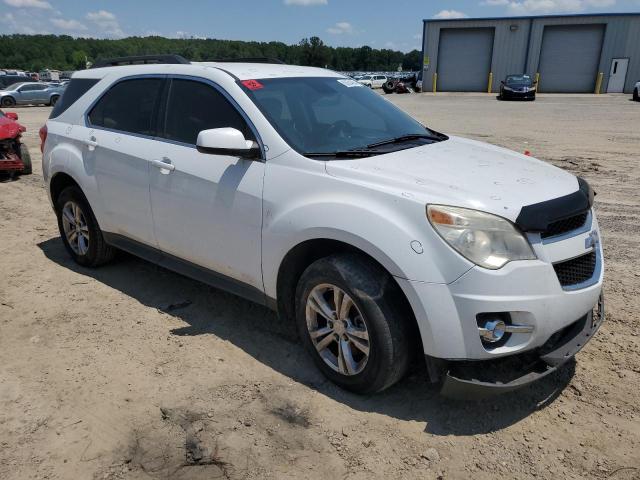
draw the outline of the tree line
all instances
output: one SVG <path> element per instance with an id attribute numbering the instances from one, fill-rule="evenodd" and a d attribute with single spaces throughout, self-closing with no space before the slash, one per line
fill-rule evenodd
<path id="1" fill-rule="evenodd" d="M 263 42 L 210 39 L 173 39 L 157 36 L 113 39 L 77 38 L 63 35 L 0 35 L 0 68 L 13 68 L 31 71 L 39 71 L 43 69 L 76 70 L 85 68 L 86 62 L 94 62 L 99 59 L 135 55 L 160 54 L 178 54 L 192 61 L 205 61 L 246 57 L 266 57 L 279 59 L 289 64 L 309 66 L 325 67 L 341 71 L 395 71 L 401 65 L 403 70 L 417 71 L 421 66 L 421 52 L 416 50 L 406 53 L 389 49 L 374 49 L 368 46 L 356 48 L 326 46 L 319 37 L 306 38 L 293 45 L 277 42 Z"/>

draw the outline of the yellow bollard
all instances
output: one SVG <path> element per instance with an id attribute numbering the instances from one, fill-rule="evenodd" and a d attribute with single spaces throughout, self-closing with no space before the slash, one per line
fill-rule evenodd
<path id="1" fill-rule="evenodd" d="M 540 78 L 540 74 L 538 71 L 535 76 L 535 92 L 538 93 L 538 89 Z"/>
<path id="2" fill-rule="evenodd" d="M 437 79 L 438 75 L 437 72 L 434 72 L 433 77 L 432 88 L 432 92 L 435 94 L 437 91 Z"/>
<path id="3" fill-rule="evenodd" d="M 491 71 L 489 74 L 488 86 L 487 93 L 491 94 L 492 92 L 493 74 Z"/>
<path id="4" fill-rule="evenodd" d="M 600 94 L 601 93 L 601 89 L 603 78 L 603 72 L 599 72 L 597 76 L 596 85 L 594 93 L 596 94 Z"/>

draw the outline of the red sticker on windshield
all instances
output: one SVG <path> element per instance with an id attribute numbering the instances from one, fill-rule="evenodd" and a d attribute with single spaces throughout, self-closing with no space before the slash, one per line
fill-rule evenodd
<path id="1" fill-rule="evenodd" d="M 262 84 L 256 80 L 245 80 L 241 82 L 247 89 L 252 90 L 256 90 L 264 88 L 263 84 Z"/>

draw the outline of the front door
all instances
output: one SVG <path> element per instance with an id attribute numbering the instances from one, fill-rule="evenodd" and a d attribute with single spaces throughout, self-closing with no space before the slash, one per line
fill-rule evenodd
<path id="1" fill-rule="evenodd" d="M 19 87 L 19 98 L 17 99 L 17 103 L 24 104 L 32 104 L 41 103 L 47 86 L 42 84 L 34 83 L 30 83 Z"/>
<path id="2" fill-rule="evenodd" d="M 614 60 L 613 58 L 610 72 L 609 81 L 607 91 L 607 93 L 623 93 L 626 79 L 627 70 L 629 59 L 627 58 L 619 58 Z"/>
<path id="3" fill-rule="evenodd" d="M 159 134 L 164 139 L 161 156 L 152 160 L 150 168 L 150 189 L 155 233 L 160 249 L 164 252 L 262 291 L 261 255 L 262 191 L 265 164 L 261 161 L 253 161 L 232 156 L 201 153 L 195 147 L 198 132 L 213 128 L 232 127 L 242 131 L 246 139 L 255 140 L 255 135 L 235 106 L 212 84 L 194 80 L 176 78 L 171 81 L 165 116 L 165 127 Z"/>

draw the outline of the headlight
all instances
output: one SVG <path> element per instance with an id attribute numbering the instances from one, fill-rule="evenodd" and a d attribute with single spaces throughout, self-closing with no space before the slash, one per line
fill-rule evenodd
<path id="1" fill-rule="evenodd" d="M 445 241 L 460 254 L 472 262 L 482 267 L 490 269 L 499 269 L 510 261 L 519 260 L 531 260 L 537 258 L 527 240 L 523 235 L 510 221 L 495 215 L 465 208 L 437 205 L 427 205 L 427 216 L 430 223 Z"/>
<path id="2" fill-rule="evenodd" d="M 513 91 L 513 89 L 511 87 L 505 86 L 502 88 L 507 91 Z"/>

